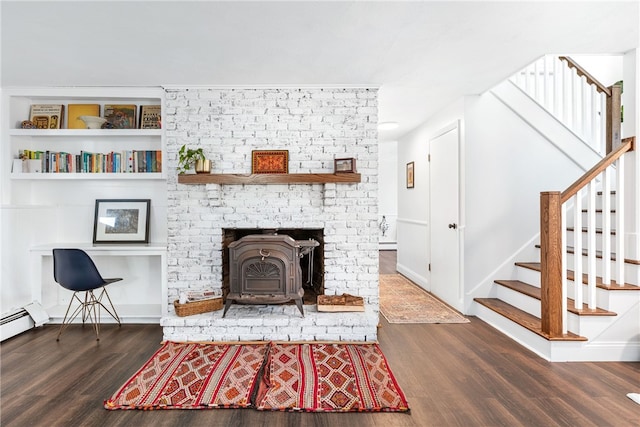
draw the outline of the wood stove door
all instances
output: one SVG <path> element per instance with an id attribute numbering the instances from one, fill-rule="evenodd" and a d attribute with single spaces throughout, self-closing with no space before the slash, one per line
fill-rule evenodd
<path id="1" fill-rule="evenodd" d="M 244 260 L 240 268 L 241 274 L 240 294 L 259 295 L 285 295 L 286 291 L 286 269 L 283 261 L 276 258 L 264 258 L 257 257 Z"/>

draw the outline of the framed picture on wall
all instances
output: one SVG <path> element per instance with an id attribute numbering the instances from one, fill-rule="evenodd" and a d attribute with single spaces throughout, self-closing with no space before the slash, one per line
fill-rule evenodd
<path id="1" fill-rule="evenodd" d="M 149 243 L 150 199 L 98 199 L 95 203 L 95 210 L 93 240 L 93 244 L 114 244 Z"/>
<path id="2" fill-rule="evenodd" d="M 334 169 L 335 173 L 356 173 L 356 158 L 342 158 L 340 159 L 334 159 Z"/>
<path id="3" fill-rule="evenodd" d="M 411 162 L 406 164 L 406 187 L 409 188 L 414 188 L 414 162 Z"/>

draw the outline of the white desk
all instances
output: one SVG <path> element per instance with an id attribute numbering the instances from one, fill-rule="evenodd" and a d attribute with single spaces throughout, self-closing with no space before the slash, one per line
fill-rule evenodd
<path id="1" fill-rule="evenodd" d="M 86 242 L 80 243 L 52 243 L 30 247 L 30 258 L 32 279 L 31 292 L 33 300 L 41 303 L 47 311 L 47 307 L 43 303 L 42 269 L 45 257 L 53 257 L 53 248 L 76 248 L 84 250 L 92 257 L 159 257 L 160 269 L 160 308 L 155 304 L 149 306 L 153 306 L 150 311 L 139 313 L 144 317 L 159 321 L 160 316 L 166 316 L 167 312 L 167 244 L 158 242 L 148 244 L 106 245 L 96 245 Z M 129 313 L 120 317 L 138 319 L 140 318 L 136 313 Z M 126 283 L 127 278 L 123 275 L 117 275 L 124 278 L 122 283 Z M 144 302 L 136 307 L 145 306 Z M 55 318 L 56 314 L 51 316 Z"/>

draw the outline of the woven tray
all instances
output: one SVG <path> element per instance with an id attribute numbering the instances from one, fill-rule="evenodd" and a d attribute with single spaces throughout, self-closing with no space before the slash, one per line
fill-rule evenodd
<path id="1" fill-rule="evenodd" d="M 184 304 L 180 304 L 177 299 L 174 302 L 174 306 L 176 315 L 181 317 L 215 311 L 222 309 L 223 305 L 223 301 L 222 297 L 215 298 L 201 301 L 189 302 Z"/>

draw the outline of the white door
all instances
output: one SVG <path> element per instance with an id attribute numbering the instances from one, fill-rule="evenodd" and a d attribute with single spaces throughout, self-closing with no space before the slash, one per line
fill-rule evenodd
<path id="1" fill-rule="evenodd" d="M 462 311 L 463 307 L 463 298 L 460 277 L 459 210 L 459 127 L 457 122 L 433 136 L 429 141 L 430 163 L 430 244 L 431 261 L 430 288 L 432 293 L 456 309 Z"/>

